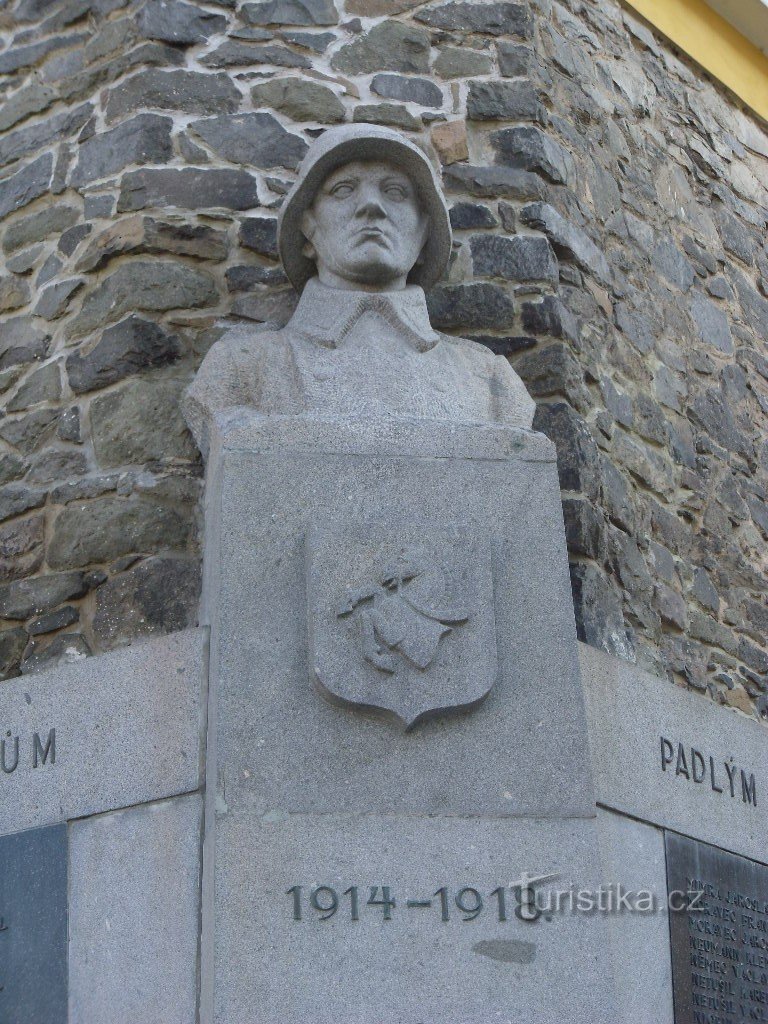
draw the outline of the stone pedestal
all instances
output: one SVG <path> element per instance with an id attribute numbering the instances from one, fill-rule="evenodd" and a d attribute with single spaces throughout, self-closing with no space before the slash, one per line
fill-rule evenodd
<path id="1" fill-rule="evenodd" d="M 514 913 L 522 875 L 551 876 L 536 888 L 596 887 L 601 882 L 593 791 L 554 450 L 542 435 L 498 427 L 255 416 L 234 411 L 215 422 L 207 491 L 205 613 L 211 627 L 203 916 L 201 1019 L 208 1024 L 297 1024 L 301 1021 L 472 1024 L 526 1020 L 536 1024 L 561 1024 L 566 1005 L 570 1024 L 615 1023 L 605 921 L 592 916 L 559 914 L 527 922 L 525 906 Z M 403 594 L 403 552 L 422 568 L 439 566 L 446 581 L 444 606 L 414 616 L 385 597 Z M 364 590 L 370 583 L 382 599 L 377 605 Z"/>

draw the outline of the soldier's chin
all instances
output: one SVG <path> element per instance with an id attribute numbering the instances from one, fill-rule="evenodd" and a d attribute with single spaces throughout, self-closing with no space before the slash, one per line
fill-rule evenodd
<path id="1" fill-rule="evenodd" d="M 389 253 L 378 247 L 370 251 L 358 253 L 358 257 L 350 268 L 350 277 L 356 282 L 367 285 L 378 284 L 386 284 L 390 281 L 394 281 L 406 274 L 410 268 L 403 269 L 397 262 L 390 258 Z"/>

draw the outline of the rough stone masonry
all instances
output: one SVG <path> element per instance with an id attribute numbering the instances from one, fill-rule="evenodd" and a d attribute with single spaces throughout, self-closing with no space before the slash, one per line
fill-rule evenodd
<path id="1" fill-rule="evenodd" d="M 395 126 L 425 143 L 441 164 L 456 239 L 451 269 L 428 299 L 438 328 L 474 338 L 509 358 L 539 403 L 535 424 L 557 443 L 578 629 L 582 640 L 753 715 L 768 716 L 768 350 L 768 133 L 723 91 L 613 0 L 532 1 L 294 0 L 146 0 L 17 0 L 0 11 L 0 209 L 3 262 L 0 285 L 0 673 L 9 676 L 186 626 L 197 617 L 201 461 L 180 417 L 179 396 L 217 335 L 212 323 L 222 316 L 273 324 L 286 321 L 296 300 L 276 260 L 275 216 L 309 140 L 333 123 L 364 121 Z"/>

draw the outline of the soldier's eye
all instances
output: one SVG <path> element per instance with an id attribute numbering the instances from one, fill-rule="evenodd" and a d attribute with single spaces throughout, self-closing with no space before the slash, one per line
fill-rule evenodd
<path id="1" fill-rule="evenodd" d="M 330 190 L 330 194 L 338 198 L 346 198 L 353 192 L 354 188 L 352 184 L 348 182 L 341 182 L 335 186 Z"/>
<path id="2" fill-rule="evenodd" d="M 392 198 L 399 199 L 407 198 L 407 190 L 403 186 L 395 184 L 391 184 L 385 187 L 385 194 Z"/>

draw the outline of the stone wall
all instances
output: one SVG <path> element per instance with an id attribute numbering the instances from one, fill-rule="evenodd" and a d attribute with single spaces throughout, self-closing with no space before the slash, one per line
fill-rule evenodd
<path id="1" fill-rule="evenodd" d="M 195 619 L 199 586 L 200 463 L 179 415 L 178 398 L 226 316 L 280 322 L 295 303 L 275 257 L 275 215 L 309 140 L 329 124 L 353 120 L 390 124 L 422 139 L 441 163 L 455 231 L 455 254 L 447 280 L 429 296 L 433 320 L 443 329 L 477 338 L 512 360 L 538 401 L 537 425 L 557 441 L 580 637 L 754 714 L 768 711 L 767 558 L 768 253 L 764 242 L 768 201 L 768 134 L 613 0 L 415 3 L 407 0 L 282 0 L 186 2 L 182 0 L 19 0 L 1 10 L 0 211 L 4 268 L 0 281 L 0 485 L 0 669 L 6 675 L 121 645 L 134 637 L 181 628 Z"/>

